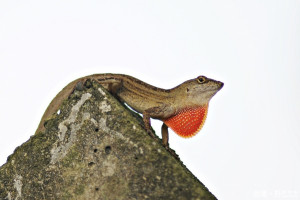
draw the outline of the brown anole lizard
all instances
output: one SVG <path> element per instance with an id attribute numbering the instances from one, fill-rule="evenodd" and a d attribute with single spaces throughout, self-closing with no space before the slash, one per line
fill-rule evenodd
<path id="1" fill-rule="evenodd" d="M 153 136 L 150 127 L 150 117 L 156 119 L 163 121 L 162 130 L 162 140 L 164 146 L 168 146 L 168 127 L 182 137 L 192 137 L 201 129 L 205 121 L 207 113 L 209 101 L 223 86 L 224 83 L 202 76 L 186 81 L 179 85 L 171 89 L 163 89 L 155 87 L 133 77 L 121 74 L 95 74 L 80 78 L 68 84 L 50 103 L 43 116 L 36 132 L 37 133 L 44 130 L 44 123 L 50 116 L 58 110 L 61 104 L 73 91 L 78 84 L 84 83 L 89 79 L 93 79 L 99 83 L 122 102 L 124 102 L 136 111 L 142 114 L 145 127 L 149 134 Z"/>

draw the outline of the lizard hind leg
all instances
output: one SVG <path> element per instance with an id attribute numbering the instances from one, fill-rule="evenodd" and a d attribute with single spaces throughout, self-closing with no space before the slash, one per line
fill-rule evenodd
<path id="1" fill-rule="evenodd" d="M 112 94 L 114 95 L 117 94 L 118 91 L 122 88 L 123 84 L 122 80 L 114 78 L 115 77 L 104 77 L 100 76 L 94 79 L 100 84 L 107 90 Z"/>

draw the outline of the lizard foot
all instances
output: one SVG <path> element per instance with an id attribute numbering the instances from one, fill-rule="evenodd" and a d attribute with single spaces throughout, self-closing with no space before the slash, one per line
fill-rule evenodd
<path id="1" fill-rule="evenodd" d="M 147 129 L 147 133 L 153 138 L 156 138 L 156 136 L 154 132 L 150 129 Z"/>
<path id="2" fill-rule="evenodd" d="M 164 145 L 165 148 L 175 159 L 180 160 L 179 156 L 177 155 L 179 154 L 175 154 L 177 153 L 168 146 L 166 146 Z"/>

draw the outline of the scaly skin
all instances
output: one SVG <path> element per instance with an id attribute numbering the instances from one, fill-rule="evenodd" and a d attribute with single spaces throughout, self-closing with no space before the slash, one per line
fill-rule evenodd
<path id="1" fill-rule="evenodd" d="M 154 134 L 150 130 L 150 118 L 158 119 L 164 122 L 162 129 L 163 141 L 164 146 L 168 146 L 168 126 L 174 130 L 179 135 L 183 137 L 190 137 L 196 134 L 203 126 L 207 113 L 208 105 L 211 98 L 223 87 L 223 83 L 203 76 L 200 76 L 194 79 L 189 80 L 171 89 L 167 89 L 167 90 L 155 87 L 133 77 L 121 74 L 96 74 L 77 79 L 69 84 L 51 101 L 42 118 L 36 133 L 44 130 L 44 122 L 54 113 L 58 110 L 62 102 L 72 93 L 74 89 L 79 83 L 84 83 L 87 79 L 92 79 L 96 81 L 118 98 L 122 102 L 124 102 L 137 112 L 142 113 L 146 129 L 150 134 Z"/>

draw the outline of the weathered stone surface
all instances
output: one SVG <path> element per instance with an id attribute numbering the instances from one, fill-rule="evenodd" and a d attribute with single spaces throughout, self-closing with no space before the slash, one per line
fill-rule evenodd
<path id="1" fill-rule="evenodd" d="M 59 111 L 46 122 L 46 130 L 33 136 L 25 143 L 19 147 L 15 151 L 8 159 L 7 163 L 0 168 L 0 199 L 98 199 L 102 200 L 165 199 L 189 199 L 216 199 L 185 167 L 185 166 L 162 147 L 160 140 L 151 138 L 144 129 L 141 118 L 121 104 L 97 83 L 91 82 L 88 87 L 83 87 L 75 91 L 64 102 Z"/>

